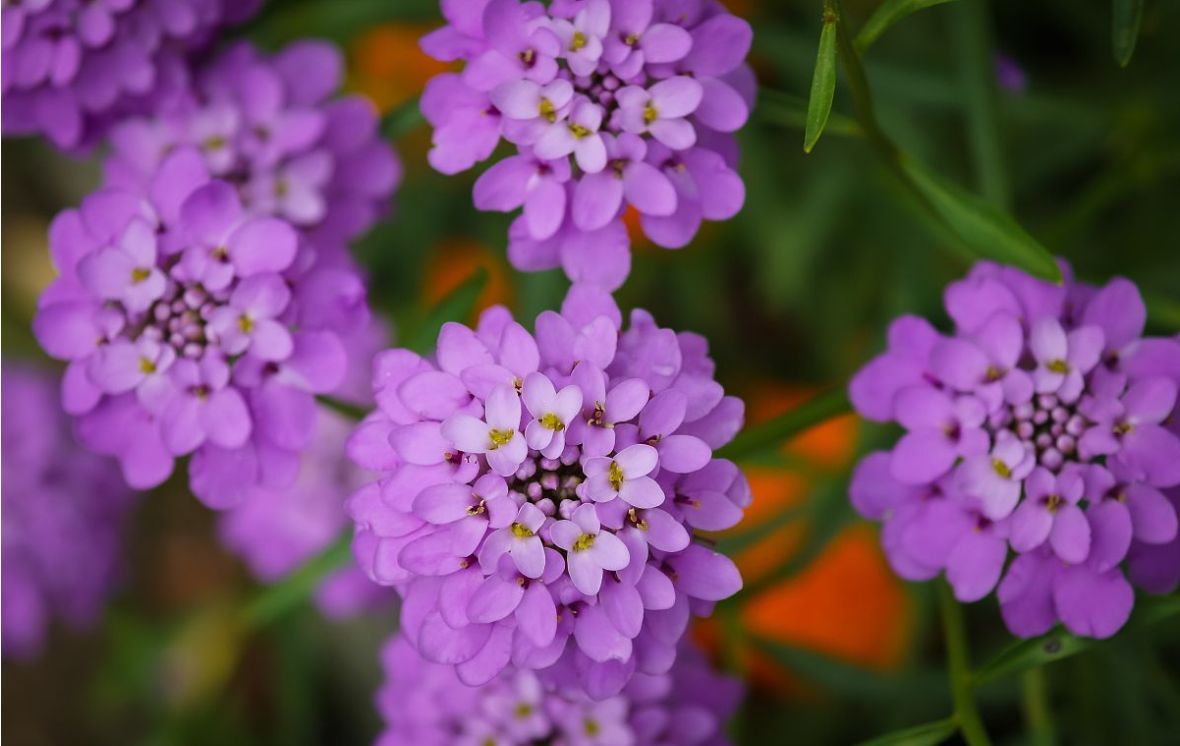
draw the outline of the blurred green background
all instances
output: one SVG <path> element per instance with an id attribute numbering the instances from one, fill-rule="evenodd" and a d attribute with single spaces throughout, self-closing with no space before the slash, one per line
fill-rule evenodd
<path id="1" fill-rule="evenodd" d="M 881 127 L 902 149 L 954 184 L 1003 200 L 1026 229 L 1088 280 L 1127 275 L 1150 297 L 1154 332 L 1175 333 L 1180 324 L 1180 2 L 1148 1 L 1134 58 L 1125 70 L 1113 60 L 1109 3 L 958 0 L 915 13 L 888 30 L 864 57 Z M 624 309 L 645 306 L 664 325 L 707 335 L 722 384 L 747 398 L 750 420 L 765 420 L 821 390 L 838 386 L 879 347 L 889 318 L 908 311 L 941 321 L 940 289 L 970 264 L 859 136 L 840 134 L 853 111 L 843 76 L 837 84 L 833 120 L 812 154 L 804 156 L 802 116 L 816 58 L 821 16 L 820 0 L 733 0 L 726 4 L 755 24 L 754 66 L 764 89 L 762 103 L 741 135 L 747 206 L 734 221 L 707 225 L 690 248 L 669 252 L 635 240 L 632 275 L 617 297 Z M 393 612 L 331 624 L 308 605 L 249 635 L 234 625 L 234 610 L 259 591 L 241 566 L 216 544 L 212 517 L 176 478 L 141 502 L 128 538 L 126 582 L 103 626 L 89 635 L 57 629 L 37 661 L 4 664 L 2 714 L 10 744 L 349 744 L 370 742 L 379 725 L 370 701 L 380 678 L 375 649 L 394 627 Z M 736 741 L 751 744 L 845 744 L 948 716 L 951 709 L 933 586 L 904 586 L 889 575 L 872 528 L 856 522 L 842 491 L 854 456 L 885 435 L 843 416 L 748 464 L 756 501 L 749 520 L 730 541 L 752 586 L 697 632 L 721 663 L 750 678 L 750 697 L 733 726 Z M 505 302 L 524 318 L 559 304 L 566 284 L 560 273 L 514 274 L 503 259 L 508 217 L 475 212 L 469 195 L 475 174 L 443 178 L 425 165 L 430 132 L 419 124 L 396 138 L 407 172 L 393 215 L 354 248 L 370 274 L 372 303 L 408 335 L 436 302 L 481 267 L 489 276 L 479 303 Z M 1180 630 L 1174 619 L 1160 624 L 1133 623 L 1116 638 L 1029 674 L 1006 676 L 977 690 L 984 717 L 997 744 L 1180 744 Z M 442 68 L 417 52 L 416 37 L 440 21 L 429 0 L 272 0 L 258 19 L 238 32 L 271 49 L 305 36 L 329 37 L 347 49 L 350 85 L 401 121 L 427 78 Z M 47 222 L 98 184 L 96 160 L 71 160 L 34 141 L 3 141 L 3 354 L 36 358 L 28 327 L 37 294 L 52 276 L 45 251 Z M 966 609 L 974 660 L 986 661 L 1010 643 L 991 598 Z M 846 0 L 846 20 L 855 30 L 876 8 L 876 0 Z M 997 86 L 997 59 L 1008 73 Z"/>

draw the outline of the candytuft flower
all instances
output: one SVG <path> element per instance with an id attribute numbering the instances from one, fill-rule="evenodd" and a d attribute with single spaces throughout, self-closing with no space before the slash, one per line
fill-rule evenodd
<path id="1" fill-rule="evenodd" d="M 897 422 L 908 431 L 891 451 L 871 453 L 857 468 L 851 486 L 852 502 L 864 516 L 883 521 L 882 542 L 896 573 L 911 580 L 929 579 L 944 571 L 959 600 L 974 601 L 996 590 L 1005 622 L 1014 634 L 1025 637 L 1044 633 L 1060 620 L 1074 634 L 1108 638 L 1125 624 L 1134 602 L 1131 580 L 1150 592 L 1170 592 L 1180 578 L 1177 530 L 1177 489 L 1180 485 L 1180 431 L 1177 414 L 1177 389 L 1180 384 L 1180 340 L 1142 337 L 1146 312 L 1135 285 L 1119 278 L 1098 289 L 1068 278 L 1063 287 L 1044 283 L 1011 268 L 983 262 L 945 291 L 946 308 L 956 324 L 953 336 L 942 336 L 923 320 L 905 316 L 890 325 L 888 350 L 863 368 L 849 385 L 856 410 L 869 419 Z"/>
<path id="2" fill-rule="evenodd" d="M 547 672 L 564 688 L 601 699 L 617 694 L 637 673 L 664 674 L 691 613 L 708 614 L 713 603 L 736 592 L 742 582 L 732 562 L 692 534 L 695 526 L 717 529 L 735 525 L 749 501 L 748 487 L 736 466 L 711 455 L 741 427 L 742 406 L 715 383 L 703 339 L 658 328 L 643 311 L 634 313 L 630 329 L 620 333 L 620 313 L 606 292 L 576 285 L 559 313 L 545 312 L 537 319 L 535 337 L 498 308 L 486 310 L 475 330 L 455 323 L 444 325 L 432 360 L 398 349 L 381 354 L 374 362 L 374 392 L 378 405 L 350 439 L 349 453 L 360 465 L 379 471 L 380 479 L 355 493 L 348 505 L 357 527 L 354 550 L 370 577 L 403 593 L 402 634 L 428 660 L 453 666 L 459 679 L 474 686 L 495 680 L 504 669 Z"/>
<path id="3" fill-rule="evenodd" d="M 294 226 L 322 252 L 344 250 L 348 242 L 366 231 L 387 208 L 389 197 L 401 178 L 401 165 L 391 147 L 379 136 L 377 112 L 363 97 L 336 95 L 343 79 L 343 61 L 339 50 L 325 42 L 299 41 L 270 56 L 243 42 L 226 49 L 194 75 L 193 85 L 146 116 L 125 119 L 111 130 L 112 153 L 105 163 L 106 185 L 142 191 L 170 152 L 185 146 L 197 150 L 210 174 L 235 186 L 245 209 L 250 215 L 279 217 Z"/>
<path id="4" fill-rule="evenodd" d="M 541 743 L 561 743 L 609 746 L 628 744 L 675 744 L 687 746 L 722 746 L 728 743 L 723 728 L 741 700 L 741 682 L 713 671 L 698 651 L 684 643 L 671 670 L 655 675 L 637 674 L 620 693 L 599 701 L 558 688 L 550 677 L 530 671 L 507 672 L 478 688 L 466 686 L 450 667 L 425 660 L 402 635 L 391 638 L 381 650 L 385 681 L 377 696 L 377 706 L 386 724 L 378 745 L 418 743 L 424 746 Z"/>
<path id="5" fill-rule="evenodd" d="M 6 362 L 3 369 L 3 518 L 3 649 L 5 656 L 30 657 L 38 652 L 53 616 L 59 616 L 74 626 L 87 626 L 98 618 L 120 572 L 121 534 L 133 502 L 133 494 L 127 489 L 113 464 L 78 447 L 70 432 L 68 419 L 62 414 L 53 376 L 46 371 Z"/>
<path id="6" fill-rule="evenodd" d="M 151 112 L 164 101 L 181 94 L 190 81 L 189 58 L 207 47 L 210 39 L 223 28 L 251 16 L 261 3 L 255 0 L 172 0 L 162 3 L 145 0 L 27 0 L 4 4 L 3 67 L 10 71 L 3 80 L 3 134 L 44 134 L 59 148 L 74 150 L 91 144 L 122 117 Z"/>
<path id="7" fill-rule="evenodd" d="M 511 212 L 524 207 L 509 233 L 509 258 L 525 272 L 562 266 L 571 279 L 616 289 L 629 273 L 628 238 L 621 221 L 626 208 L 637 210 L 647 237 L 667 249 L 686 246 L 704 220 L 725 220 L 739 212 L 745 190 L 737 171 L 732 133 L 744 126 L 754 97 L 754 79 L 744 60 L 753 37 L 750 25 L 711 0 L 688 7 L 670 0 L 593 0 L 537 6 L 517 0 L 497 0 L 466 6 L 443 4 L 447 25 L 423 39 L 423 49 L 441 61 L 463 60 L 464 71 L 436 76 L 423 94 L 422 111 L 435 128 L 429 162 L 438 170 L 452 175 L 490 157 L 501 138 L 520 152 L 493 165 L 477 181 L 473 196 L 478 209 Z"/>

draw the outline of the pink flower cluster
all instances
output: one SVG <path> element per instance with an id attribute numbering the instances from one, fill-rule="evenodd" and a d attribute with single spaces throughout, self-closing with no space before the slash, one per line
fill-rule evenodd
<path id="1" fill-rule="evenodd" d="M 479 209 L 509 212 L 524 209 L 510 229 L 509 257 L 518 269 L 532 271 L 562 266 L 571 279 L 617 288 L 630 272 L 629 240 L 621 218 L 626 207 L 639 211 L 645 233 L 658 245 L 679 249 L 691 241 L 703 220 L 726 220 L 738 212 L 744 200 L 744 185 L 736 172 L 737 148 L 732 134 L 745 123 L 754 98 L 755 79 L 744 61 L 752 40 L 752 28 L 712 0 L 561 0 L 548 4 L 515 0 L 479 0 L 467 3 L 442 3 L 448 25 L 424 38 L 422 47 L 436 59 L 466 61 L 463 72 L 442 74 L 431 81 L 422 99 L 422 111 L 435 128 L 430 162 L 443 173 L 461 172 L 490 157 L 502 138 L 516 147 L 518 152 L 491 166 L 475 184 L 474 199 Z"/>
<path id="2" fill-rule="evenodd" d="M 630 328 L 622 332 L 619 311 L 606 293 L 576 285 L 559 313 L 541 313 L 532 334 L 500 307 L 487 310 L 474 330 L 455 323 L 444 325 L 431 361 L 403 349 L 384 352 L 374 362 L 374 389 L 378 407 L 353 435 L 348 452 L 361 465 L 380 472 L 379 479 L 356 493 L 348 506 L 357 526 L 354 553 L 376 582 L 398 587 L 404 597 L 400 630 L 428 661 L 454 665 L 459 678 L 471 686 L 492 681 L 505 667 L 556 672 L 563 684 L 599 699 L 617 694 L 635 673 L 662 674 L 671 666 L 691 613 L 703 614 L 742 586 L 736 566 L 693 533 L 733 527 L 750 499 L 748 485 L 734 463 L 711 456 L 740 429 L 744 407 L 716 383 L 704 338 L 657 327 L 646 312 L 634 311 Z"/>

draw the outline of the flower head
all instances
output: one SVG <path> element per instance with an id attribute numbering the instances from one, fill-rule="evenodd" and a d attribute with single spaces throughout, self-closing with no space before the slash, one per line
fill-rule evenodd
<path id="1" fill-rule="evenodd" d="M 344 73 L 340 52 L 324 42 L 300 41 L 273 55 L 264 55 L 246 42 L 233 45 L 196 73 L 193 85 L 145 117 L 127 118 L 111 130 L 113 150 L 105 165 L 106 184 L 141 191 L 168 154 L 181 146 L 196 149 L 211 175 L 234 186 L 248 215 L 278 217 L 296 227 L 321 252 L 342 250 L 347 241 L 366 231 L 383 211 L 401 176 L 401 165 L 389 145 L 379 136 L 376 110 L 360 96 L 336 96 Z"/>
<path id="2" fill-rule="evenodd" d="M 700 614 L 741 587 L 734 564 L 692 536 L 695 527 L 722 528 L 735 524 L 749 500 L 748 486 L 733 463 L 712 458 L 712 450 L 731 439 L 740 425 L 743 407 L 716 384 L 702 339 L 657 328 L 647 315 L 636 311 L 631 328 L 620 334 L 619 312 L 607 294 L 582 286 L 571 291 L 561 313 L 547 312 L 537 319 L 535 337 L 499 308 L 487 310 L 475 330 L 454 323 L 443 326 L 432 360 L 398 349 L 381 354 L 374 363 L 375 410 L 350 440 L 349 452 L 361 465 L 378 470 L 381 478 L 355 493 L 348 506 L 357 525 L 355 552 L 374 580 L 398 587 L 404 597 L 401 630 L 426 659 L 454 666 L 459 679 L 474 685 L 494 680 L 504 668 L 553 672 L 566 687 L 600 699 L 617 693 L 636 672 L 663 673 L 691 611 Z"/>
<path id="3" fill-rule="evenodd" d="M 378 744 L 418 743 L 427 746 L 458 744 L 477 746 L 549 742 L 583 746 L 621 746 L 627 744 L 676 744 L 686 746 L 720 746 L 726 743 L 723 727 L 738 705 L 742 692 L 740 682 L 713 671 L 698 651 L 684 644 L 672 669 L 655 675 L 639 674 L 619 693 L 599 701 L 559 688 L 550 676 L 529 671 L 506 672 L 479 688 L 466 686 L 450 667 L 425 660 L 403 635 L 389 639 L 381 654 L 386 679 L 377 696 L 377 704 L 386 725 Z"/>
<path id="4" fill-rule="evenodd" d="M 87 626 L 98 616 L 119 575 L 121 534 L 134 499 L 112 464 L 78 447 L 71 436 L 68 420 L 63 415 L 52 375 L 27 366 L 6 363 L 3 369 L 3 585 L 3 654 L 25 656 L 37 653 L 53 616 L 60 616 L 74 626 Z"/>
<path id="5" fill-rule="evenodd" d="M 726 220 L 738 212 L 744 199 L 744 187 L 736 172 L 732 134 L 745 123 L 753 98 L 753 77 L 743 62 L 753 37 L 750 26 L 711 1 L 688 8 L 669 0 L 594 0 L 538 6 L 516 0 L 495 0 L 470 6 L 448 5 L 442 9 L 449 24 L 423 39 L 424 50 L 440 60 L 464 60 L 463 72 L 434 77 L 423 96 L 422 110 L 435 129 L 430 161 L 442 173 L 458 173 L 489 157 L 502 138 L 520 151 L 491 167 L 477 181 L 474 196 L 478 208 L 508 212 L 525 208 L 510 230 L 509 257 L 517 268 L 528 271 L 562 266 L 571 279 L 616 288 L 629 271 L 628 239 L 621 220 L 628 206 L 640 212 L 644 231 L 656 243 L 672 249 L 687 245 L 703 220 Z"/>
<path id="6" fill-rule="evenodd" d="M 90 145 L 122 117 L 148 112 L 185 90 L 191 74 L 188 68 L 190 55 L 206 47 L 211 36 L 225 26 L 248 18 L 261 3 L 254 0 L 173 0 L 164 4 L 147 0 L 26 0 L 5 4 L 3 15 L 3 66 L 13 74 L 5 73 L 3 85 L 4 134 L 44 134 L 59 148 L 76 149 Z"/>
<path id="7" fill-rule="evenodd" d="M 1154 593 L 1174 587 L 1180 574 L 1174 548 L 1177 543 L 1177 509 L 1166 493 L 1180 487 L 1180 437 L 1176 424 L 1177 387 L 1180 382 L 1180 340 L 1142 337 L 1146 310 L 1135 286 L 1119 278 L 1098 289 L 1068 279 L 1063 287 L 1041 282 L 1013 269 L 982 262 L 966 278 L 946 288 L 946 308 L 956 324 L 953 336 L 942 336 L 921 319 L 901 318 L 890 327 L 889 350 L 865 366 L 849 386 L 854 406 L 869 419 L 898 422 L 906 431 L 891 452 L 872 453 L 858 466 L 851 488 L 853 503 L 864 516 L 884 521 L 882 540 L 895 570 L 906 579 L 928 579 L 944 571 L 960 600 L 975 601 L 996 589 L 1005 621 L 1016 635 L 1042 634 L 1060 620 L 1074 633 L 1102 638 L 1114 634 L 1129 616 L 1134 598 L 1127 576 Z"/>

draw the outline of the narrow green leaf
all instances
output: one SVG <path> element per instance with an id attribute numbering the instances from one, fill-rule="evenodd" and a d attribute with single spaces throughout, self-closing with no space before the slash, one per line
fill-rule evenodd
<path id="1" fill-rule="evenodd" d="M 914 12 L 930 7 L 950 2 L 952 0 L 885 0 L 870 17 L 855 38 L 854 44 L 858 52 L 863 53 L 889 28 L 896 23 Z"/>
<path id="2" fill-rule="evenodd" d="M 1144 293 L 1144 299 L 1146 306 L 1149 320 L 1164 330 L 1172 330 L 1180 328 L 1180 299 L 1152 293 Z"/>
<path id="3" fill-rule="evenodd" d="M 867 669 L 818 653 L 786 644 L 757 635 L 751 635 L 752 642 L 780 664 L 812 682 L 839 694 L 860 699 L 887 700 L 898 697 L 896 683 Z"/>
<path id="4" fill-rule="evenodd" d="M 834 96 L 836 79 L 836 39 L 838 18 L 834 13 L 825 12 L 807 110 L 804 146 L 804 152 L 810 153 L 819 139 L 824 130 L 830 115 Z"/>
<path id="5" fill-rule="evenodd" d="M 977 257 L 1016 266 L 1037 277 L 1054 282 L 1061 282 L 1061 272 L 1051 253 L 1025 230 L 1005 211 L 933 173 L 906 154 L 898 154 L 898 165 L 931 208 Z"/>
<path id="6" fill-rule="evenodd" d="M 1093 644 L 1093 640 L 1077 637 L 1061 629 L 1056 629 L 1041 636 L 1020 641 L 1011 645 L 973 673 L 973 684 L 979 685 L 1074 655 L 1088 648 Z"/>
<path id="7" fill-rule="evenodd" d="M 433 348 L 440 330 L 444 324 L 450 321 L 460 321 L 468 317 L 474 309 L 476 303 L 488 280 L 488 272 L 481 267 L 432 309 L 418 326 L 414 334 L 410 337 L 405 346 L 410 349 L 421 354 Z"/>
<path id="8" fill-rule="evenodd" d="M 1121 67 L 1127 67 L 1133 54 L 1140 31 L 1144 4 L 1143 0 L 1113 0 L 1112 39 L 1114 58 Z"/>
<path id="9" fill-rule="evenodd" d="M 831 418 L 851 412 L 851 406 L 843 387 L 815 397 L 785 414 L 742 432 L 731 442 L 717 451 L 717 457 L 735 460 L 767 450 Z"/>
<path id="10" fill-rule="evenodd" d="M 861 743 L 856 746 L 934 746 L 943 742 L 956 733 L 958 727 L 953 719 L 949 718 L 891 732 Z"/>
<path id="11" fill-rule="evenodd" d="M 307 600 L 328 574 L 351 561 L 352 530 L 345 532 L 331 545 L 279 582 L 266 588 L 250 603 L 243 609 L 243 619 L 248 628 L 258 629 L 278 620 Z"/>
<path id="12" fill-rule="evenodd" d="M 806 129 L 808 118 L 808 102 L 801 97 L 794 96 L 770 89 L 761 89 L 759 93 L 758 104 L 755 114 L 765 122 L 786 127 Z M 857 122 L 850 117 L 831 111 L 824 129 L 824 134 L 854 137 L 862 136 L 863 132 Z"/>
<path id="13" fill-rule="evenodd" d="M 334 397 L 325 395 L 317 395 L 316 398 L 319 403 L 341 415 L 348 419 L 359 421 L 367 415 L 369 410 L 365 408 L 349 402 L 344 401 Z"/>
<path id="14" fill-rule="evenodd" d="M 392 110 L 382 119 L 381 128 L 382 133 L 386 139 L 395 140 L 407 134 L 426 122 L 421 112 L 418 98 L 412 98 Z"/>

